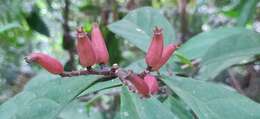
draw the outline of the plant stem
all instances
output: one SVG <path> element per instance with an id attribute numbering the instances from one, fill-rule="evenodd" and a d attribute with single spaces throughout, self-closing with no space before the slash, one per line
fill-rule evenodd
<path id="1" fill-rule="evenodd" d="M 186 42 L 187 39 L 186 38 L 187 32 L 188 34 L 187 21 L 186 10 L 187 4 L 187 0 L 179 0 L 179 10 L 180 16 L 181 20 L 180 18 L 181 24 L 181 34 L 180 39 L 182 43 Z"/>

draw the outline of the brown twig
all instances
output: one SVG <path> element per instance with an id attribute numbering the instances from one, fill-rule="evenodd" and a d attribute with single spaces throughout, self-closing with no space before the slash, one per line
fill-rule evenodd
<path id="1" fill-rule="evenodd" d="M 118 68 L 118 67 L 114 65 L 108 70 L 107 68 L 96 70 L 89 68 L 85 70 L 74 71 L 66 72 L 65 72 L 59 75 L 62 77 L 68 77 L 84 75 L 101 75 L 105 76 L 104 78 L 100 78 L 100 79 L 94 82 L 94 84 L 96 83 L 105 81 L 114 79 L 115 78 L 119 78 L 119 79 L 124 85 L 128 86 L 129 90 L 134 91 L 135 91 L 133 86 L 129 83 L 130 82 L 128 81 L 132 79 L 128 76 L 130 75 L 134 72 L 130 70 L 127 71 L 121 68 Z"/>
<path id="2" fill-rule="evenodd" d="M 60 74 L 60 76 L 65 77 L 79 76 L 82 75 L 92 75 L 90 74 L 95 75 L 104 75 L 105 76 L 110 75 L 110 76 L 114 75 L 111 71 L 107 71 L 97 70 L 80 70 L 78 71 L 65 72 L 62 74 Z"/>
<path id="3" fill-rule="evenodd" d="M 124 80 L 127 79 L 130 74 L 134 72 L 130 71 L 123 70 L 125 69 L 120 68 L 117 66 L 113 65 L 113 67 L 111 68 L 103 68 L 99 70 L 97 70 L 89 68 L 85 70 L 74 71 L 66 72 L 65 72 L 59 75 L 62 77 L 70 77 L 74 76 L 87 75 L 102 75 L 104 76 L 116 78 L 117 76 L 120 80 Z"/>
<path id="4" fill-rule="evenodd" d="M 101 69 L 99 70 L 90 69 L 77 71 L 65 72 L 59 75 L 62 77 L 68 77 L 84 75 L 101 75 L 106 76 L 105 78 L 101 78 L 101 79 L 96 81 L 95 83 L 101 82 L 114 79 L 114 78 L 118 78 L 122 83 L 128 87 L 130 91 L 136 92 L 136 90 L 134 86 L 130 83 L 130 80 L 133 79 L 129 76 L 132 75 L 134 72 L 131 70 L 129 70 L 127 71 L 121 68 L 115 67 L 113 64 L 113 67 L 108 70 L 105 68 L 106 70 Z M 146 74 L 147 72 L 144 71 L 146 76 Z M 140 74 L 135 74 L 138 75 Z"/>
<path id="5" fill-rule="evenodd" d="M 145 70 L 139 74 L 137 75 L 140 76 L 142 78 L 143 78 L 148 74 L 149 74 L 150 71 L 146 69 L 147 70 Z"/>
<path id="6" fill-rule="evenodd" d="M 70 77 L 74 76 L 87 75 L 101 75 L 111 77 L 117 77 L 116 72 L 118 69 L 119 68 L 117 64 L 115 64 L 111 67 L 113 68 L 110 68 L 102 64 L 101 67 L 101 69 L 97 70 L 93 69 L 90 67 L 89 67 L 85 70 L 74 71 L 66 72 L 65 72 L 59 75 L 62 77 Z"/>

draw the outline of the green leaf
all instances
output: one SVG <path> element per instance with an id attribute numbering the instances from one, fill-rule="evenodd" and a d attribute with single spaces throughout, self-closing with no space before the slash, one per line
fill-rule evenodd
<path id="1" fill-rule="evenodd" d="M 39 86 L 39 84 L 43 84 L 49 81 L 60 77 L 60 76 L 50 74 L 50 73 L 45 70 L 40 70 L 42 71 L 39 71 L 35 77 L 34 77 L 28 82 L 27 83 L 24 88 L 23 90 L 33 90 Z"/>
<path id="2" fill-rule="evenodd" d="M 74 119 L 72 118 L 77 119 L 104 119 L 102 113 L 102 112 L 94 110 L 95 109 L 91 109 L 90 112 L 87 111 L 85 107 L 85 102 L 75 101 L 77 100 L 73 101 L 63 109 L 61 113 L 59 115 L 57 119 Z"/>
<path id="3" fill-rule="evenodd" d="M 126 16 L 122 19 L 121 20 L 111 24 L 108 27 L 111 31 L 127 40 L 135 45 L 143 51 L 145 52 L 147 49 L 150 42 L 152 36 L 153 30 L 156 26 L 163 28 L 163 31 L 165 44 L 168 44 L 172 42 L 176 41 L 175 34 L 174 30 L 173 30 L 172 26 L 167 20 L 158 10 L 148 7 L 144 7 L 132 11 Z"/>
<path id="4" fill-rule="evenodd" d="M 158 100 L 155 98 L 154 97 L 146 99 L 140 99 L 137 95 L 130 92 L 124 87 L 123 89 L 123 93 L 121 95 L 121 108 L 120 113 L 121 119 L 177 119 L 177 117 L 168 109 Z"/>
<path id="5" fill-rule="evenodd" d="M 258 2 L 260 1 L 258 0 L 249 0 L 245 2 L 242 10 L 240 13 L 240 15 L 238 19 L 237 24 L 239 26 L 245 26 L 252 17 L 256 10 L 257 1 Z"/>
<path id="6" fill-rule="evenodd" d="M 202 33 L 192 38 L 178 49 L 178 53 L 179 52 L 183 54 L 189 59 L 201 59 L 202 67 L 200 71 L 200 77 L 205 77 L 202 79 L 212 79 L 217 76 L 220 72 L 229 67 L 235 64 L 237 64 L 244 60 L 247 60 L 257 54 L 260 54 L 259 48 L 260 44 L 259 34 L 244 28 L 220 28 L 218 29 L 207 32 Z M 177 56 L 174 60 L 176 61 Z"/>
<path id="7" fill-rule="evenodd" d="M 239 17 L 240 14 L 242 10 L 243 6 L 248 0 L 231 0 L 233 1 L 227 0 L 231 2 L 227 5 L 223 7 L 222 6 L 222 10 L 224 14 L 224 15 L 232 18 L 236 18 Z M 218 2 L 217 0 L 216 2 Z"/>
<path id="8" fill-rule="evenodd" d="M 144 70 L 144 68 L 145 70 L 147 66 L 144 59 L 140 59 L 132 63 L 126 67 L 126 70 L 129 70 L 134 69 L 135 72 L 140 72 Z"/>
<path id="9" fill-rule="evenodd" d="M 214 1 L 214 2 L 216 6 L 217 7 L 219 7 L 217 8 L 222 10 L 220 11 L 226 12 L 235 11 L 239 11 L 240 10 L 239 7 L 240 9 L 240 4 L 243 4 L 244 2 L 244 0 L 222 0 L 220 1 Z"/>
<path id="10" fill-rule="evenodd" d="M 192 62 L 185 56 L 183 56 L 185 55 L 176 51 L 174 54 L 179 60 L 182 64 L 189 64 L 187 65 L 192 66 Z"/>
<path id="11" fill-rule="evenodd" d="M 101 13 L 101 8 L 99 6 L 91 5 L 84 5 L 86 6 L 82 6 L 78 9 L 81 9 L 79 10 L 85 12 L 89 14 L 96 15 Z"/>
<path id="12" fill-rule="evenodd" d="M 219 41 L 231 39 L 235 39 L 237 38 L 247 30 L 243 28 L 221 28 L 207 32 L 204 32 L 200 34 L 195 36 L 188 40 L 185 44 L 181 45 L 181 46 L 177 51 L 183 54 L 189 59 L 202 58 L 209 48 L 217 42 Z"/>
<path id="13" fill-rule="evenodd" d="M 118 63 L 122 61 L 121 44 L 120 42 L 114 34 L 113 32 L 112 34 L 111 30 L 110 32 L 108 28 L 104 26 L 104 27 L 101 26 L 103 33 L 103 35 L 106 39 L 106 44 L 108 49 L 109 55 L 110 57 L 109 62 L 111 65 L 116 62 Z"/>
<path id="14" fill-rule="evenodd" d="M 70 102 L 83 91 L 85 90 L 95 81 L 96 77 L 94 76 L 79 76 L 81 77 L 65 78 L 58 78 L 53 80 L 45 81 L 41 83 L 38 83 L 37 87 L 35 82 L 31 84 L 34 86 L 31 86 L 17 95 L 0 106 L 0 118 L 3 119 L 48 119 L 55 118 L 64 107 L 66 105 Z"/>
<path id="15" fill-rule="evenodd" d="M 242 30 L 241 28 L 241 32 L 242 33 L 231 36 L 223 38 L 223 39 L 216 42 L 212 45 L 211 46 L 205 54 L 202 59 L 202 66 L 199 73 L 200 73 L 200 77 L 202 77 L 205 79 L 214 79 L 220 72 L 229 67 L 235 64 L 237 64 L 255 57 L 254 56 L 260 53 L 260 34 L 257 33 L 249 30 Z"/>
<path id="16" fill-rule="evenodd" d="M 184 78 L 175 76 L 173 77 L 164 77 L 163 80 L 189 107 L 193 110 L 198 117 L 200 119 L 259 119 L 260 117 L 260 105 L 251 100 L 246 97 L 239 94 L 233 90 L 223 85 L 191 79 L 192 78 Z"/>
<path id="17" fill-rule="evenodd" d="M 121 81 L 117 78 L 116 79 L 108 80 L 110 81 L 100 82 L 88 88 L 88 90 L 85 90 L 82 94 L 81 92 L 80 96 L 84 95 L 98 91 L 102 91 L 103 90 L 112 88 L 121 86 L 122 85 Z"/>
<path id="18" fill-rule="evenodd" d="M 191 111 L 187 110 L 190 108 L 186 108 L 188 107 L 180 100 L 175 98 L 176 97 L 170 96 L 162 103 L 167 107 L 175 114 L 180 118 L 178 119 L 191 119 L 193 118 L 193 114 L 192 116 Z"/>
<path id="19" fill-rule="evenodd" d="M 26 19 L 27 22 L 30 28 L 40 33 L 41 34 L 48 36 L 50 36 L 49 30 L 47 26 L 43 20 L 42 20 L 41 16 L 40 16 L 38 11 L 37 8 L 35 8 Z"/>

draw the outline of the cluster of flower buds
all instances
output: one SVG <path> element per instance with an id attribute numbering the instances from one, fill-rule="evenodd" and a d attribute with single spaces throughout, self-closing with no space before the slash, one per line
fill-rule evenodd
<path id="1" fill-rule="evenodd" d="M 159 89 L 159 85 L 156 77 L 152 75 L 147 72 L 143 72 L 139 74 L 135 73 L 131 70 L 127 71 L 119 69 L 114 73 L 116 73 L 123 83 L 128 86 L 129 90 L 133 92 L 137 93 L 142 97 L 146 97 L 144 98 L 150 97 L 150 96 L 155 94 L 158 93 Z"/>
<path id="2" fill-rule="evenodd" d="M 129 77 L 129 83 L 130 81 L 133 86 L 134 84 L 134 88 L 133 90 L 141 95 L 141 96 L 146 97 L 150 97 L 150 95 L 154 95 L 154 94 L 158 93 L 159 89 L 159 84 L 158 86 L 157 78 L 155 76 L 148 74 L 143 78 L 140 78 L 142 77 L 135 74 L 131 74 Z"/>
<path id="3" fill-rule="evenodd" d="M 98 64 L 102 65 L 107 64 L 109 60 L 109 56 L 105 42 L 101 32 L 99 28 L 98 24 L 94 23 L 93 28 L 91 34 L 91 38 L 88 37 L 87 33 L 85 33 L 82 27 L 77 29 L 77 40 L 76 47 L 79 58 L 79 61 L 81 65 L 87 68 L 87 70 L 81 70 L 86 72 L 83 73 L 88 74 L 107 75 L 117 77 L 123 81 L 129 88 L 131 90 L 138 93 L 143 97 L 149 97 L 154 94 L 158 93 L 159 89 L 159 85 L 156 77 L 149 73 L 152 71 L 158 71 L 168 60 L 177 47 L 173 44 L 168 45 L 164 48 L 162 29 L 157 27 L 154 29 L 151 43 L 145 58 L 145 60 L 148 66 L 146 70 L 139 74 L 133 73 L 133 71 L 129 71 L 128 73 L 118 74 L 120 68 L 112 66 L 111 70 L 106 70 L 106 72 L 99 71 L 91 69 L 91 66 Z M 31 63 L 33 62 L 38 64 L 49 72 L 53 74 L 58 74 L 62 76 L 74 76 L 83 74 L 79 70 L 78 73 L 74 73 L 78 71 L 66 72 L 64 72 L 63 66 L 59 61 L 52 57 L 46 54 L 42 53 L 33 53 L 25 57 L 26 62 Z"/>
<path id="4" fill-rule="evenodd" d="M 97 23 L 94 23 L 91 35 L 91 41 L 88 36 L 84 31 L 82 27 L 80 27 L 77 31 L 77 47 L 76 45 L 77 51 L 79 56 L 80 64 L 85 67 L 90 67 L 95 64 L 107 64 L 109 60 L 109 56 L 104 40 Z M 31 53 L 31 54 L 25 57 L 26 62 L 31 63 L 33 62 L 38 64 L 49 72 L 53 74 L 60 74 L 64 73 L 63 67 L 61 63 L 56 59 L 46 54 L 42 53 Z"/>
<path id="5" fill-rule="evenodd" d="M 170 44 L 164 48 L 164 43 L 163 39 L 162 29 L 161 29 L 157 27 L 154 30 L 152 40 L 149 48 L 146 55 L 145 60 L 148 66 L 147 70 L 148 69 L 150 71 L 156 71 L 160 69 L 168 60 L 172 54 L 173 54 L 177 47 L 173 44 Z"/>
<path id="6" fill-rule="evenodd" d="M 172 44 L 170 44 L 164 48 L 162 29 L 161 29 L 157 27 L 154 30 L 151 43 L 146 55 L 145 60 L 148 66 L 147 69 L 148 70 L 142 73 L 144 74 L 135 75 L 137 74 L 130 74 L 127 79 L 129 80 L 132 91 L 137 92 L 142 96 L 144 97 L 148 97 L 151 95 L 156 94 L 159 90 L 159 85 L 156 77 L 148 73 L 151 71 L 158 71 L 169 59 L 177 48 L 176 45 Z M 134 89 L 132 89 L 133 88 L 134 86 Z"/>
<path id="7" fill-rule="evenodd" d="M 101 32 L 99 28 L 98 24 L 94 23 L 91 35 L 91 41 L 90 39 L 86 33 L 84 31 L 82 27 L 80 27 L 77 31 L 77 51 L 79 56 L 80 64 L 85 67 L 90 67 L 95 64 L 107 64 L 109 60 L 109 56 L 108 51 Z"/>

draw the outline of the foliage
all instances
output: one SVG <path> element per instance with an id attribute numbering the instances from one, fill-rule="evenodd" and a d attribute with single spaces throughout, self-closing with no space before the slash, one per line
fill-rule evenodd
<path id="1" fill-rule="evenodd" d="M 226 2 L 215 1 L 218 8 L 222 14 L 237 20 L 230 28 L 229 24 L 225 24 L 220 28 L 215 28 L 215 24 L 205 31 L 198 34 L 196 32 L 204 29 L 198 29 L 193 33 L 186 33 L 188 40 L 182 44 L 178 36 L 182 33 L 178 30 L 182 26 L 180 21 L 171 23 L 177 19 L 171 18 L 166 18 L 170 14 L 162 14 L 160 10 L 165 10 L 166 4 L 181 4 L 177 2 L 160 2 L 153 0 L 144 4 L 150 4 L 154 7 L 143 7 L 135 9 L 126 14 L 115 7 L 117 15 L 121 14 L 124 18 L 115 18 L 107 27 L 103 29 L 110 55 L 112 54 L 113 63 L 117 62 L 123 65 L 127 65 L 124 69 L 131 69 L 138 73 L 147 67 L 143 58 L 139 59 L 147 50 L 152 36 L 152 32 L 155 26 L 163 27 L 163 32 L 165 39 L 164 45 L 171 43 L 180 44 L 178 49 L 167 64 L 157 73 L 152 73 L 160 79 L 161 92 L 149 98 L 141 99 L 139 95 L 130 91 L 120 82 L 118 78 L 102 77 L 90 75 L 62 78 L 47 74 L 47 72 L 42 72 L 28 82 L 22 91 L 4 103 L 0 105 L 0 119 L 50 119 L 59 118 L 63 119 L 76 118 L 83 118 L 100 119 L 104 118 L 125 119 L 191 119 L 195 118 L 202 119 L 260 119 L 260 104 L 249 98 L 247 92 L 239 92 L 244 90 L 243 85 L 239 87 L 231 82 L 241 83 L 239 79 L 231 72 L 230 76 L 225 76 L 225 72 L 236 66 L 247 66 L 251 65 L 258 66 L 260 51 L 260 34 L 243 26 L 252 26 L 255 13 L 254 9 L 259 1 L 255 0 L 245 1 L 234 0 L 236 3 L 229 3 L 229 9 L 220 6 L 226 6 Z M 15 37 L 31 39 L 34 35 L 39 33 L 47 37 L 52 37 L 52 30 L 41 16 L 38 10 L 49 3 L 38 2 L 30 7 L 35 9 L 29 12 L 14 9 L 12 13 L 16 15 L 7 22 L 2 18 L 0 22 L 3 27 L 0 27 L 0 39 L 12 39 L 9 41 L 0 41 L 3 50 L 5 46 L 25 47 L 33 41 L 29 40 L 21 46 L 18 45 Z M 102 5 L 111 3 L 102 2 L 98 3 L 91 1 L 79 6 L 72 6 L 72 12 L 76 8 L 82 12 L 88 9 L 88 14 L 94 14 L 93 20 L 102 12 Z M 195 5 L 193 13 L 188 11 L 189 18 L 199 20 L 198 24 L 203 23 L 203 19 L 198 19 L 194 17 L 206 15 L 202 13 L 198 13 L 200 7 L 208 3 L 191 0 L 188 7 Z M 127 58 L 131 58 L 133 56 L 136 61 L 126 62 Z M 258 74 L 254 74 L 252 80 L 259 80 Z M 219 76 L 223 76 L 220 83 L 215 81 Z M 135 52 L 125 55 L 126 50 Z M 19 5 L 20 2 L 11 1 L 15 5 Z M 15 33 L 14 37 L 5 34 Z M 244 70 L 239 76 L 243 75 L 248 70 Z M 103 20 L 102 28 L 107 26 Z M 20 65 L 20 59 L 13 59 L 18 61 L 17 65 Z M 214 21 L 208 20 L 207 26 Z M 6 1 L 0 1 L 4 4 L 10 4 Z M 114 5 L 121 2 L 114 0 Z M 155 9 L 154 6 L 160 7 L 163 9 Z M 3 12 L 7 14 L 0 14 L 8 16 L 8 11 Z M 188 21 L 187 25 L 194 22 L 195 21 Z M 8 54 L 10 53 L 7 49 L 4 53 Z M 18 53 L 13 57 L 23 55 Z M 83 27 L 87 27 L 88 20 Z M 140 55 L 137 59 L 135 53 Z M 184 64 L 189 66 L 183 68 Z M 187 29 L 193 31 L 191 27 Z"/>

